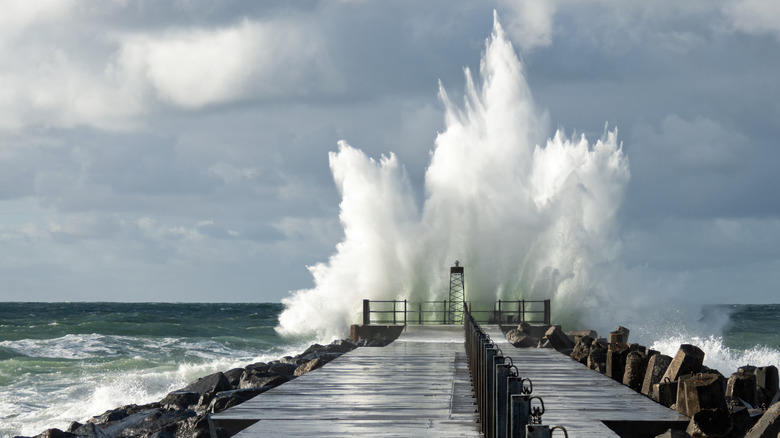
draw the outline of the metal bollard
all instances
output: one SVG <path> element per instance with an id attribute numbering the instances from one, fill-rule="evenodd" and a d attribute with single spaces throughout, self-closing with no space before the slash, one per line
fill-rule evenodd
<path id="1" fill-rule="evenodd" d="M 494 390 L 495 368 L 495 358 L 499 351 L 493 346 L 490 347 L 485 349 L 484 374 L 484 386 L 485 394 L 483 398 L 483 406 L 485 410 L 483 427 L 486 438 L 495 438 L 493 432 L 493 421 L 494 416 L 493 407 Z"/>
<path id="2" fill-rule="evenodd" d="M 563 431 L 565 438 L 568 438 L 568 433 L 566 429 L 562 426 L 555 426 L 551 428 L 547 425 L 535 424 L 532 425 L 530 424 L 526 426 L 526 438 L 552 438 L 552 435 L 555 430 L 559 430 Z"/>
<path id="3" fill-rule="evenodd" d="M 531 404 L 530 402 L 531 396 L 524 394 L 514 394 L 510 396 L 510 418 L 509 425 L 511 438 L 526 438 L 526 426 L 531 423 Z"/>
<path id="4" fill-rule="evenodd" d="M 507 438 L 507 428 L 508 406 L 507 402 L 508 392 L 508 380 L 510 372 L 511 358 L 501 356 L 499 361 L 498 356 L 496 357 L 495 374 L 494 405 L 495 419 L 494 437 L 498 438 Z"/>

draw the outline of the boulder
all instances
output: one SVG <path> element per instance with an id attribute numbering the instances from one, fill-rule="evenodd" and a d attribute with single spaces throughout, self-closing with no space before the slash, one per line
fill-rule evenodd
<path id="1" fill-rule="evenodd" d="M 297 377 L 305 374 L 316 369 L 321 367 L 324 363 L 323 359 L 318 358 L 307 362 L 297 367 L 294 371 L 293 375 Z"/>
<path id="2" fill-rule="evenodd" d="M 715 409 L 704 409 L 693 414 L 686 432 L 693 437 L 726 437 L 732 428 L 731 418 L 723 412 Z"/>
<path id="3" fill-rule="evenodd" d="M 210 413 L 219 413 L 229 408 L 240 404 L 248 400 L 248 399 L 239 394 L 234 391 L 228 391 L 216 394 L 209 404 L 207 410 Z"/>
<path id="4" fill-rule="evenodd" d="M 523 321 L 518 325 L 517 330 L 525 334 L 530 336 L 531 334 L 531 326 L 528 322 L 524 321 Z"/>
<path id="5" fill-rule="evenodd" d="M 516 329 L 512 329 L 507 332 L 505 336 L 508 342 L 512 344 L 514 347 L 521 348 L 532 348 L 538 346 L 539 340 L 528 335 Z"/>
<path id="6" fill-rule="evenodd" d="M 140 421 L 136 422 L 128 427 L 118 428 L 112 425 L 110 433 L 108 428 L 103 430 L 111 436 L 136 436 L 149 435 L 156 432 L 167 432 L 174 433 L 178 427 L 178 423 L 198 414 L 193 410 L 164 410 L 160 409 L 148 415 Z"/>
<path id="7" fill-rule="evenodd" d="M 588 357 L 590 353 L 591 346 L 594 342 L 595 338 L 586 335 L 579 338 L 578 339 L 570 356 L 573 359 L 583 364 L 587 364 Z"/>
<path id="8" fill-rule="evenodd" d="M 174 391 L 166 395 L 160 402 L 163 408 L 168 409 L 179 409 L 186 408 L 191 405 L 197 404 L 201 396 L 198 392 L 178 390 L 179 391 Z"/>
<path id="9" fill-rule="evenodd" d="M 175 436 L 179 438 L 209 438 L 211 437 L 209 425 L 209 418 L 205 415 L 200 415 L 188 418 L 178 423 Z"/>
<path id="10" fill-rule="evenodd" d="M 700 373 L 705 353 L 697 347 L 689 344 L 682 344 L 663 376 L 662 380 L 667 378 L 671 381 L 676 381 L 681 375 Z"/>
<path id="11" fill-rule="evenodd" d="M 269 364 L 262 362 L 258 362 L 253 364 L 252 364 L 245 367 L 244 370 L 251 371 L 258 373 L 263 374 L 267 373 L 270 366 Z"/>
<path id="12" fill-rule="evenodd" d="M 46 430 L 43 432 L 33 437 L 34 438 L 77 438 L 78 435 L 68 432 L 63 431 L 55 428 L 51 428 Z M 16 438 L 21 438 L 20 436 Z"/>
<path id="13" fill-rule="evenodd" d="M 267 374 L 268 376 L 279 375 L 292 376 L 295 371 L 298 367 L 298 365 L 287 363 L 275 363 L 269 367 Z"/>
<path id="14" fill-rule="evenodd" d="M 270 386 L 274 387 L 284 383 L 285 383 L 291 379 L 287 375 L 270 376 L 266 376 L 248 373 L 244 373 L 239 384 L 239 389 L 259 388 L 266 386 Z"/>
<path id="15" fill-rule="evenodd" d="M 214 393 L 233 389 L 227 377 L 222 372 L 218 372 L 199 379 L 183 388 L 184 391 L 196 392 L 202 395 L 206 393 Z"/>
<path id="16" fill-rule="evenodd" d="M 773 365 L 762 367 L 756 368 L 755 372 L 756 378 L 756 382 L 759 392 L 759 402 L 768 406 L 771 404 L 771 401 L 780 390 L 778 379 L 778 368 Z"/>
<path id="17" fill-rule="evenodd" d="M 641 390 L 642 394 L 649 397 L 652 395 L 652 390 L 654 385 L 660 382 L 665 372 L 672 360 L 670 356 L 659 354 L 654 354 L 649 357 L 643 382 Z"/>
<path id="18" fill-rule="evenodd" d="M 775 403 L 766 411 L 758 421 L 753 428 L 751 428 L 745 436 L 745 438 L 776 438 L 780 433 L 780 403 Z"/>
<path id="19" fill-rule="evenodd" d="M 224 373 L 230 384 L 231 388 L 237 388 L 240 380 L 241 376 L 245 370 L 245 368 L 235 368 L 224 372 Z"/>
<path id="20" fill-rule="evenodd" d="M 629 334 L 630 330 L 622 326 L 618 326 L 615 331 L 609 333 L 609 343 L 628 343 Z"/>
<path id="21" fill-rule="evenodd" d="M 544 338 L 548 340 L 552 346 L 554 348 L 558 351 L 570 350 L 574 347 L 574 343 L 569 337 L 564 334 L 560 327 L 556 325 L 549 328 L 545 334 Z"/>
<path id="22" fill-rule="evenodd" d="M 346 353 L 358 347 L 348 339 L 341 339 L 334 341 L 330 344 L 325 347 L 325 350 L 329 352 Z"/>
<path id="23" fill-rule="evenodd" d="M 629 352 L 629 345 L 624 343 L 610 343 L 607 350 L 606 365 L 606 370 L 605 374 L 609 377 L 617 381 L 622 383 L 625 369 L 626 359 Z"/>
<path id="24" fill-rule="evenodd" d="M 727 409 L 722 383 L 716 374 L 696 374 L 679 378 L 676 402 L 676 410 L 680 413 L 689 417 L 702 410 L 713 410 L 721 413 L 721 416 L 727 417 L 726 413 Z M 702 418 L 710 418 L 706 416 Z"/>
<path id="25" fill-rule="evenodd" d="M 622 383 L 637 392 L 641 392 L 647 365 L 647 357 L 645 353 L 638 351 L 633 351 L 628 353 Z"/>

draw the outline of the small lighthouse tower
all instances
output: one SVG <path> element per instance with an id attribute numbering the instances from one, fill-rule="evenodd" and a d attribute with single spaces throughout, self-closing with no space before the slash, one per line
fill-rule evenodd
<path id="1" fill-rule="evenodd" d="M 450 324 L 459 324 L 463 322 L 463 314 L 465 298 L 465 288 L 464 267 L 460 266 L 458 261 L 456 259 L 455 266 L 451 267 L 450 274 L 449 303 L 448 301 L 449 309 L 447 321 Z"/>

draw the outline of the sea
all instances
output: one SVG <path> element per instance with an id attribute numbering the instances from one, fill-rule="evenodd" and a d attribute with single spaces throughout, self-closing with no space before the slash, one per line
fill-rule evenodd
<path id="1" fill-rule="evenodd" d="M 152 402 L 198 378 L 212 373 L 301 352 L 315 340 L 282 338 L 275 330 L 283 305 L 276 303 L 241 304 L 119 303 L 10 303 L 0 303 L 0 437 L 33 436 L 49 428 L 66 429 L 72 421 L 83 421 L 119 406 Z M 681 333 L 648 342 L 665 354 L 673 355 L 680 343 L 694 343 L 706 352 L 705 364 L 728 375 L 742 365 L 780 365 L 780 304 L 767 305 L 727 305 L 709 306 L 705 315 L 726 315 L 721 333 L 691 336 Z"/>

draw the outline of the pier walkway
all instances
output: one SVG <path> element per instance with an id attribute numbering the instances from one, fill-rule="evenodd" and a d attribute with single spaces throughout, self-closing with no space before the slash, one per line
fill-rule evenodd
<path id="1" fill-rule="evenodd" d="M 465 353 L 463 326 L 407 326 L 401 336 L 388 346 L 379 348 L 359 348 L 343 355 L 321 368 L 268 391 L 244 403 L 212 416 L 213 424 L 235 430 L 245 428 L 237 437 L 342 437 L 349 436 L 372 437 L 481 437 Z M 533 394 L 543 399 L 546 410 L 542 418 L 544 424 L 565 426 L 571 437 L 654 436 L 673 426 L 684 429 L 689 419 L 551 349 L 517 349 L 506 341 L 498 326 L 486 326 L 482 328 L 515 364 L 521 376 L 533 381 Z"/>
<path id="2" fill-rule="evenodd" d="M 212 423 L 229 429 L 255 423 L 235 436 L 242 437 L 410 437 L 414 436 L 437 437 L 480 437 L 465 352 L 463 326 L 407 326 L 401 336 L 388 346 L 379 348 L 363 347 L 344 354 L 321 368 L 268 391 L 244 403 L 212 416 Z"/>
<path id="3" fill-rule="evenodd" d="M 511 357 L 521 377 L 530 378 L 533 383 L 533 394 L 543 399 L 546 410 L 542 418 L 544 424 L 564 426 L 571 437 L 657 436 L 672 427 L 685 429 L 690 421 L 688 417 L 657 403 L 608 377 L 590 369 L 553 349 L 517 348 L 508 343 L 498 326 L 484 325 L 483 329 L 502 350 L 505 356 Z"/>

